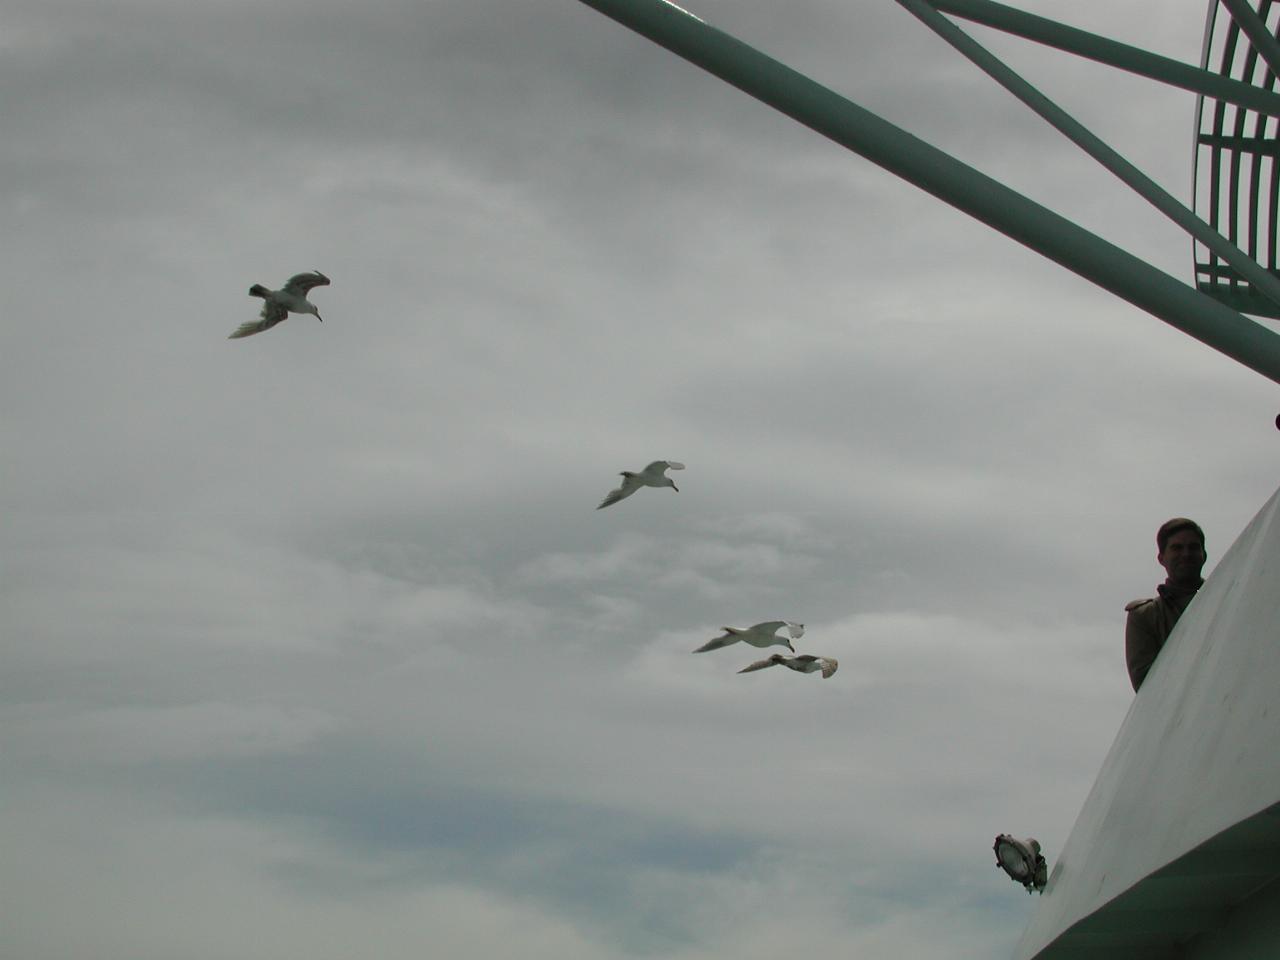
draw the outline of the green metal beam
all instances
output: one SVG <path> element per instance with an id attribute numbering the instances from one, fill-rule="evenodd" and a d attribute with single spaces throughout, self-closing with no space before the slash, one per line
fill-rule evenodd
<path id="1" fill-rule="evenodd" d="M 1018 193 L 723 32 L 665 0 L 579 0 L 794 119 L 970 215 L 1280 384 L 1280 336 Z"/>
<path id="2" fill-rule="evenodd" d="M 936 9 L 962 18 L 1136 74 L 1269 115 L 1280 116 L 1280 94 L 1128 45 L 990 0 L 929 0 Z"/>
<path id="3" fill-rule="evenodd" d="M 1243 0 L 1219 0 L 1227 9 L 1232 18 L 1249 39 L 1257 51 L 1274 74 L 1280 74 L 1280 43 L 1271 35 L 1262 19 L 1258 15 L 1256 11 Z"/>
<path id="4" fill-rule="evenodd" d="M 934 8 L 931 0 L 897 0 L 900 4 L 951 45 L 1160 211 L 1229 264 L 1266 298 L 1280 306 L 1280 281 L 1254 260 L 1091 132 Z"/>
<path id="5" fill-rule="evenodd" d="M 1280 311 L 1273 302 L 1244 285 L 1222 284 L 1210 282 L 1199 282 L 1197 288 L 1206 294 L 1236 310 L 1256 316 L 1265 316 L 1280 320 Z"/>
<path id="6" fill-rule="evenodd" d="M 1220 134 L 1202 133 L 1197 136 L 1197 142 L 1202 145 L 1247 154 L 1259 154 L 1273 158 L 1280 157 L 1280 141 L 1272 137 L 1240 136 L 1229 134 Z"/>

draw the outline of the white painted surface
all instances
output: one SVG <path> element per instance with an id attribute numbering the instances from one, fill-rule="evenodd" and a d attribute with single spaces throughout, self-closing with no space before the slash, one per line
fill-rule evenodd
<path id="1" fill-rule="evenodd" d="M 1134 701 L 1060 856 L 1045 851 L 1051 865 L 1049 884 L 1016 951 L 1017 960 L 1031 959 L 1067 929 L 1152 873 L 1228 827 L 1280 800 L 1280 763 L 1276 762 L 1280 733 L 1280 627 L 1280 491 L 1276 492 L 1233 544 L 1182 617 Z M 1205 960 L 1238 955 L 1229 953 L 1205 953 Z"/>

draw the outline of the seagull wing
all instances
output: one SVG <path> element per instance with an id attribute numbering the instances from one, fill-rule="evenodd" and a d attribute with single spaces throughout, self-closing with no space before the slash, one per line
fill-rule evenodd
<path id="1" fill-rule="evenodd" d="M 775 654 L 767 658 L 757 661 L 737 672 L 742 673 L 753 672 L 780 664 L 785 662 L 785 658 L 780 655 Z"/>
<path id="2" fill-rule="evenodd" d="M 601 509 L 611 505 L 631 495 L 642 485 L 634 476 L 625 474 L 621 485 L 608 493 L 596 509 Z"/>
<path id="3" fill-rule="evenodd" d="M 297 274 L 290 278 L 283 288 L 285 292 L 295 295 L 303 295 L 314 287 L 327 285 L 331 283 L 330 279 L 318 271 Z"/>
<path id="4" fill-rule="evenodd" d="M 724 635 L 713 639 L 691 652 L 698 653 L 719 649 L 739 641 L 739 637 L 735 634 L 727 631 Z"/>
<path id="5" fill-rule="evenodd" d="M 784 627 L 788 626 L 787 622 L 783 621 L 771 621 L 756 624 L 749 628 L 747 632 L 769 636 L 774 636 Z"/>
<path id="6" fill-rule="evenodd" d="M 664 475 L 667 469 L 681 470 L 685 468 L 683 464 L 675 461 L 663 460 L 651 462 L 645 469 L 644 474 Z"/>
<path id="7" fill-rule="evenodd" d="M 809 654 L 803 654 L 790 658 L 782 658 L 785 665 L 799 672 L 809 673 L 820 669 L 824 678 L 828 678 L 834 674 L 838 667 L 838 661 L 834 658 L 818 656 Z"/>
<path id="8" fill-rule="evenodd" d="M 242 338 L 262 332 L 273 327 L 285 319 L 287 315 L 287 311 L 285 307 L 271 300 L 266 300 L 260 313 L 260 319 L 256 321 L 245 322 L 230 335 L 228 339 Z"/>

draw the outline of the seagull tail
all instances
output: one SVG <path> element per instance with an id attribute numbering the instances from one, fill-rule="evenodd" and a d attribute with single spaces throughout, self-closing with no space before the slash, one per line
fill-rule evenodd
<path id="1" fill-rule="evenodd" d="M 260 284 L 255 284 L 249 288 L 248 294 L 251 296 L 265 299 L 269 297 L 270 291 Z"/>

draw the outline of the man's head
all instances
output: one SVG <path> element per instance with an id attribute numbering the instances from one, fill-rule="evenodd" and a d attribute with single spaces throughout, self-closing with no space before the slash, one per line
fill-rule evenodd
<path id="1" fill-rule="evenodd" d="M 1166 571 L 1170 582 L 1187 586 L 1197 585 L 1201 579 L 1201 571 L 1206 560 L 1204 533 L 1197 523 L 1187 518 L 1173 518 L 1163 524 L 1157 532 L 1157 560 Z"/>

